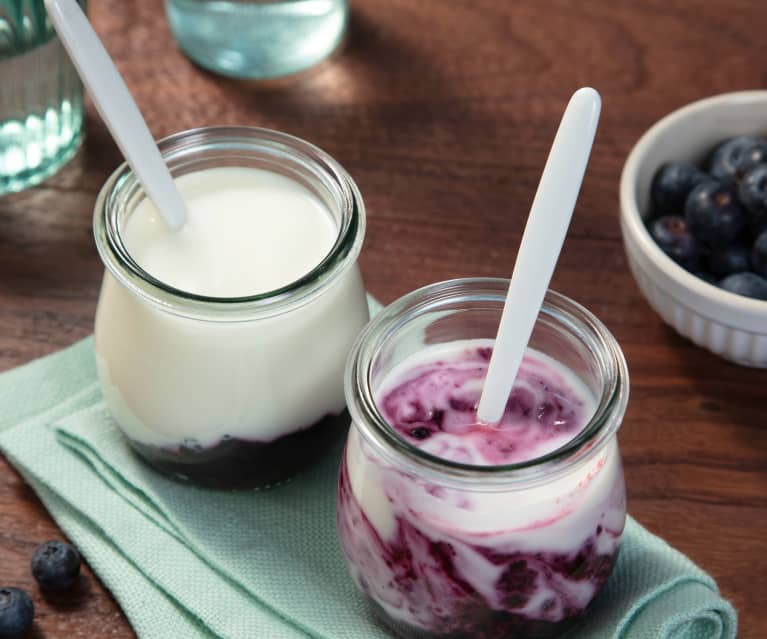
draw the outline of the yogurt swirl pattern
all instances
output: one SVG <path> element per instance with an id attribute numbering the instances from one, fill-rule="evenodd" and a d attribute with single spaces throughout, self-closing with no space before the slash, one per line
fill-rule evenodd
<path id="1" fill-rule="evenodd" d="M 404 438 L 425 451 L 447 460 L 482 466 L 507 465 L 540 457 L 567 443 L 584 427 L 594 410 L 593 399 L 577 380 L 567 378 L 555 363 L 541 353 L 527 352 L 501 421 L 493 426 L 477 422 L 476 412 L 492 349 L 488 347 L 467 346 L 446 352 L 431 352 L 431 361 L 416 364 L 394 382 L 384 383 L 379 396 L 379 405 L 384 417 Z"/>
<path id="2" fill-rule="evenodd" d="M 582 615 L 608 578 L 616 558 L 625 521 L 625 492 L 620 459 L 615 441 L 563 475 L 549 481 L 489 491 L 440 483 L 433 478 L 411 474 L 382 456 L 353 428 L 340 470 L 338 520 L 341 542 L 355 582 L 398 633 L 409 638 L 522 639 L 559 636 Z M 476 408 L 491 352 L 485 340 L 430 347 L 394 368 L 380 384 L 376 400 L 385 419 L 404 440 L 436 456 L 483 467 L 531 460 L 561 447 L 582 430 L 594 412 L 594 397 L 572 373 L 544 354 L 528 351 L 501 423 L 491 426 L 476 423 Z"/>

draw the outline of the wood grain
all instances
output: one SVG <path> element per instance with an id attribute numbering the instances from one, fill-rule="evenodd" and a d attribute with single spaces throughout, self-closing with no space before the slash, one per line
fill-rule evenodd
<path id="1" fill-rule="evenodd" d="M 651 123 L 679 105 L 712 94 L 767 84 L 767 4 L 753 0 L 661 0 L 629 1 L 497 0 L 354 0 L 350 36 L 342 53 L 310 74 L 269 87 L 226 80 L 199 70 L 180 54 L 171 38 L 159 0 L 104 0 L 92 2 L 90 13 L 156 136 L 205 125 L 246 124 L 277 128 L 315 142 L 336 157 L 356 179 L 367 203 L 369 227 L 361 264 L 369 289 L 385 303 L 416 287 L 437 280 L 470 275 L 508 275 L 525 217 L 560 114 L 570 93 L 580 85 L 597 86 L 604 98 L 603 118 L 583 191 L 553 287 L 585 304 L 607 323 L 625 350 L 632 376 L 632 398 L 620 436 L 632 515 L 710 572 L 740 612 L 742 638 L 767 638 L 767 426 L 765 419 L 767 372 L 733 366 L 697 348 L 667 328 L 643 301 L 627 269 L 619 235 L 617 190 L 620 168 L 631 146 Z M 0 369 L 7 369 L 67 345 L 90 332 L 102 268 L 91 237 L 91 212 L 98 189 L 120 158 L 94 108 L 89 106 L 86 143 L 73 162 L 56 176 L 33 190 L 0 199 Z M 61 534 L 35 497 L 5 461 L 0 461 L 0 581 L 29 589 L 36 596 L 38 637 L 132 637 L 132 630 L 103 586 L 89 572 L 82 591 L 66 602 L 44 601 L 30 579 L 27 562 L 36 543 Z"/>

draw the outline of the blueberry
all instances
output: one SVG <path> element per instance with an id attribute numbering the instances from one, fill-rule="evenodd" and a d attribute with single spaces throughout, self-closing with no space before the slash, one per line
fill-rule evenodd
<path id="1" fill-rule="evenodd" d="M 748 171 L 739 185 L 738 190 L 738 194 L 742 203 L 751 215 L 752 227 L 757 228 L 767 225 L 767 164 L 761 164 Z"/>
<path id="2" fill-rule="evenodd" d="M 719 279 L 709 271 L 700 269 L 693 271 L 693 274 L 700 279 L 710 284 L 714 285 L 718 285 Z"/>
<path id="3" fill-rule="evenodd" d="M 739 182 L 749 170 L 759 164 L 767 162 L 767 140 L 743 136 L 727 139 L 713 151 L 709 165 L 709 173 L 717 179 L 728 182 Z"/>
<path id="4" fill-rule="evenodd" d="M 32 558 L 31 565 L 32 574 L 43 589 L 53 591 L 66 589 L 74 584 L 80 574 L 81 559 L 77 550 L 69 544 L 56 540 L 52 540 L 44 543 L 37 547 Z"/>
<path id="5" fill-rule="evenodd" d="M 700 247 L 695 237 L 691 234 L 685 219 L 679 216 L 664 216 L 651 223 L 649 231 L 654 240 L 663 251 L 676 262 L 688 269 L 694 268 L 698 261 L 700 254 Z"/>
<path id="6" fill-rule="evenodd" d="M 749 270 L 750 266 L 750 251 L 748 246 L 739 242 L 724 247 L 720 247 L 713 249 L 707 258 L 708 267 L 712 274 L 720 278 L 735 273 Z"/>
<path id="7" fill-rule="evenodd" d="M 432 432 L 429 428 L 421 426 L 422 427 L 417 427 L 410 429 L 409 433 L 412 437 L 416 439 L 421 440 L 425 439 L 431 436 Z"/>
<path id="8" fill-rule="evenodd" d="M 767 280 L 752 272 L 748 271 L 730 275 L 723 279 L 719 284 L 720 287 L 728 291 L 741 295 L 762 300 L 767 300 Z"/>
<path id="9" fill-rule="evenodd" d="M 758 275 L 767 279 L 767 230 L 761 233 L 756 239 L 753 245 L 751 253 L 751 266 L 753 271 Z"/>
<path id="10" fill-rule="evenodd" d="M 715 180 L 710 180 L 696 186 L 689 195 L 685 204 L 685 217 L 690 231 L 695 237 L 711 246 L 724 246 L 733 241 L 740 233 L 748 221 L 748 215 L 738 201 L 735 190 L 730 186 Z"/>
<path id="11" fill-rule="evenodd" d="M 456 397 L 451 397 L 449 401 L 450 408 L 455 411 L 460 412 L 474 412 L 477 408 L 477 402 L 467 400 L 462 398 Z"/>
<path id="12" fill-rule="evenodd" d="M 489 362 L 492 356 L 493 351 L 492 347 L 477 347 L 477 353 L 481 359 Z"/>
<path id="13" fill-rule="evenodd" d="M 519 559 L 508 564 L 508 565 L 498 579 L 495 585 L 500 594 L 500 598 L 505 608 L 514 609 L 524 607 L 535 592 L 538 575 L 537 571 L 528 565 L 526 559 Z"/>
<path id="14" fill-rule="evenodd" d="M 662 165 L 656 172 L 651 183 L 651 195 L 657 211 L 661 213 L 675 214 L 682 211 L 686 199 L 691 190 L 697 185 L 709 179 L 707 175 L 692 164 L 672 162 Z"/>
<path id="15" fill-rule="evenodd" d="M 32 600 L 26 592 L 17 588 L 0 588 L 0 639 L 14 639 L 23 637 L 31 628 L 34 615 L 34 606 Z"/>

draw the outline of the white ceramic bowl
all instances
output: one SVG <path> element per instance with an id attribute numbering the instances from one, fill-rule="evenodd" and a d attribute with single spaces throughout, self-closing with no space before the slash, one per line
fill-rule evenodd
<path id="1" fill-rule="evenodd" d="M 749 91 L 719 95 L 692 103 L 664 117 L 648 130 L 631 151 L 623 168 L 620 185 L 621 227 L 628 263 L 641 290 L 654 310 L 682 335 L 726 359 L 742 365 L 767 368 L 767 301 L 755 300 L 723 290 L 700 279 L 683 269 L 662 252 L 652 239 L 643 221 L 650 213 L 650 184 L 655 171 L 666 161 L 689 161 L 700 164 L 718 143 L 734 135 L 753 134 L 767 135 L 767 91 Z"/>

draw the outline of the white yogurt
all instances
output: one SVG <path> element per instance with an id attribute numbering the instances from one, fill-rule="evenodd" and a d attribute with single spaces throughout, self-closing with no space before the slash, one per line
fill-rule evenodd
<path id="1" fill-rule="evenodd" d="M 342 377 L 345 358 L 357 333 L 369 318 L 362 279 L 356 264 L 344 270 L 326 289 L 302 305 L 277 315 L 240 321 L 210 321 L 163 308 L 130 291 L 109 272 L 105 275 L 96 316 L 96 347 L 98 368 L 105 396 L 113 415 L 130 439 L 147 446 L 172 447 L 191 440 L 205 449 L 228 437 L 263 443 L 309 427 L 325 416 L 339 414 L 344 408 Z M 201 170 L 175 180 L 188 206 L 189 220 L 179 233 L 168 231 L 147 199 L 138 204 L 121 232 L 127 250 L 140 267 L 163 283 L 185 292 L 212 297 L 239 297 L 267 293 L 290 284 L 313 270 L 330 252 L 338 235 L 337 223 L 324 202 L 302 184 L 280 174 L 250 168 L 229 167 Z"/>
<path id="2" fill-rule="evenodd" d="M 185 292 L 214 297 L 250 296 L 276 290 L 297 280 L 317 266 L 330 251 L 337 237 L 338 229 L 325 204 L 305 187 L 285 176 L 263 170 L 239 167 L 224 167 L 209 169 L 181 176 L 175 181 L 188 207 L 189 217 L 183 228 L 177 232 L 168 230 L 150 200 L 145 199 L 139 204 L 122 232 L 123 239 L 129 252 L 142 268 L 161 281 Z"/>

